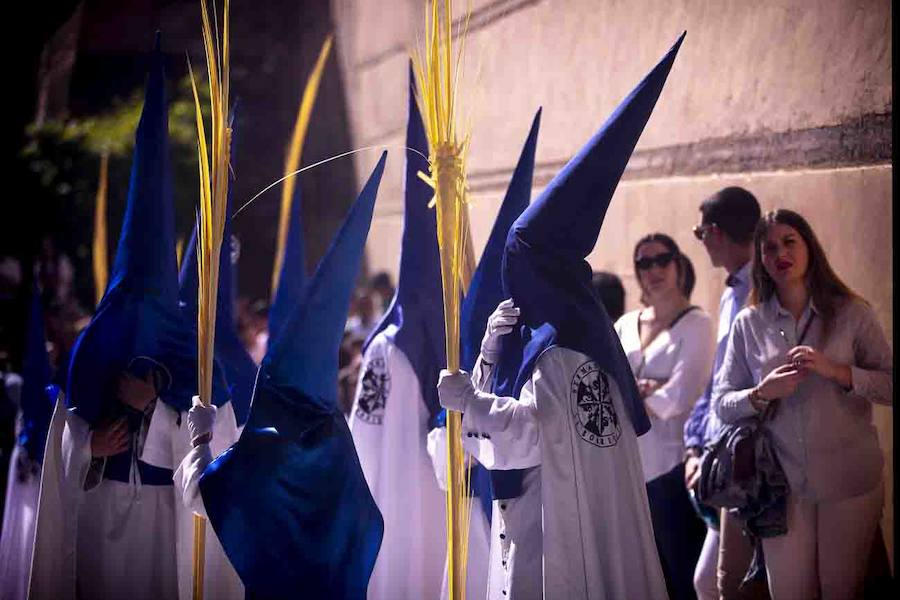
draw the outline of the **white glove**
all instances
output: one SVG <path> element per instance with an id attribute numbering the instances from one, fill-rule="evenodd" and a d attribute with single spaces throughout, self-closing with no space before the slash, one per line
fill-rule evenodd
<path id="1" fill-rule="evenodd" d="M 447 491 L 447 476 L 446 427 L 437 427 L 428 432 L 426 443 L 426 448 L 431 459 L 439 489 L 442 491 Z"/>
<path id="2" fill-rule="evenodd" d="M 193 396 L 192 403 L 192 407 L 188 412 L 188 427 L 191 439 L 191 443 L 193 448 L 202 443 L 209 444 L 212 438 L 212 433 L 215 422 L 217 409 L 215 405 L 204 406 L 201 402 L 199 396 Z"/>
<path id="3" fill-rule="evenodd" d="M 501 337 L 511 332 L 520 314 L 520 309 L 514 305 L 512 299 L 508 299 L 501 302 L 488 319 L 484 336 L 481 345 L 481 352 L 483 360 L 490 364 L 495 364 L 500 357 Z"/>
<path id="4" fill-rule="evenodd" d="M 446 409 L 460 412 L 464 412 L 467 402 L 475 398 L 475 389 L 470 378 L 470 374 L 464 371 L 452 373 L 444 368 L 440 374 L 439 381 L 437 386 L 440 404 Z"/>

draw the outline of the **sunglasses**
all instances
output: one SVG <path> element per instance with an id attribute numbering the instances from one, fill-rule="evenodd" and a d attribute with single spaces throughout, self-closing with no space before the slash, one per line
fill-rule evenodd
<path id="1" fill-rule="evenodd" d="M 706 235 L 709 230 L 717 225 L 713 223 L 707 223 L 694 226 L 692 231 L 697 240 L 703 241 Z"/>
<path id="2" fill-rule="evenodd" d="M 635 265 L 638 270 L 649 270 L 655 265 L 665 269 L 675 258 L 676 254 L 671 251 L 648 257 L 643 257 L 635 261 Z"/>

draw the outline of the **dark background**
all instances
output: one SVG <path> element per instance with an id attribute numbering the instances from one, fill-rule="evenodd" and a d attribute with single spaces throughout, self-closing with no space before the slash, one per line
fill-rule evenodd
<path id="1" fill-rule="evenodd" d="M 93 230 L 93 196 L 96 187 L 49 195 L 41 186 L 22 151 L 28 140 L 25 129 L 40 116 L 46 119 L 82 118 L 102 113 L 142 88 L 146 72 L 146 61 L 156 30 L 161 30 L 171 100 L 178 81 L 187 74 L 186 52 L 197 70 L 206 69 L 201 47 L 200 0 L 57 0 L 17 5 L 7 24 L 4 53 L 7 66 L 2 141 L 6 196 L 0 219 L 0 255 L 13 255 L 22 263 L 23 281 L 19 296 L 2 307 L 3 329 L 16 364 L 25 316 L 25 292 L 30 288 L 31 266 L 43 238 L 49 235 L 74 264 L 76 298 L 90 312 L 94 302 L 90 247 Z M 234 2 L 231 6 L 231 72 L 232 100 L 238 99 L 233 190 L 235 205 L 240 205 L 282 174 L 284 157 L 303 87 L 326 36 L 333 31 L 329 3 L 315 0 L 267 0 L 263 2 Z M 345 158 L 300 176 L 306 237 L 308 270 L 317 262 L 357 190 L 353 161 Z M 240 295 L 253 299 L 268 299 L 276 233 L 280 190 L 276 186 L 235 219 L 233 229 L 241 243 L 238 283 Z M 351 148 L 346 102 L 337 48 L 334 44 L 323 77 L 303 153 L 302 166 Z M 108 200 L 108 237 L 110 262 L 114 256 L 126 194 L 130 156 L 111 161 Z M 194 221 L 197 179 L 176 191 L 177 237 L 188 237 Z M 88 170 L 88 181 L 96 181 L 98 157 L 87 156 L 68 168 Z"/>

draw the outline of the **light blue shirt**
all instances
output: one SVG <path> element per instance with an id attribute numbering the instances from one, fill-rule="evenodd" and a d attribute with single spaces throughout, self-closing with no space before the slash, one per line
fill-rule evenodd
<path id="1" fill-rule="evenodd" d="M 892 405 L 892 351 L 872 309 L 861 300 L 849 300 L 837 309 L 827 338 L 824 319 L 810 302 L 798 321 L 780 305 L 776 295 L 763 304 L 743 309 L 735 319 L 721 368 L 717 373 L 712 396 L 713 409 L 722 421 L 730 423 L 758 413 L 749 400 L 749 392 L 773 369 L 789 362 L 787 352 L 799 343 L 803 331 L 807 329 L 802 343 L 814 348 L 836 363 L 851 366 L 852 388 L 844 389 L 837 382 L 810 372 L 791 395 L 778 400 L 774 416 L 764 424 L 771 435 L 776 455 L 787 476 L 792 493 L 812 501 L 841 500 L 868 492 L 881 482 L 883 460 L 872 418 L 872 403 Z"/>

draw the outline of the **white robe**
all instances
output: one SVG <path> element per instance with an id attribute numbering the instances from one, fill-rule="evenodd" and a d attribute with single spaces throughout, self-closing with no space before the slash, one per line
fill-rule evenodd
<path id="1" fill-rule="evenodd" d="M 445 529 L 445 499 L 435 479 L 426 445 L 429 415 L 422 399 L 418 380 L 406 356 L 387 337 L 395 330 L 392 325 L 376 336 L 365 352 L 349 424 L 366 482 L 384 518 L 384 537 L 368 587 L 368 600 L 426 600 L 438 598 L 442 586 L 446 544 Z"/>
<path id="2" fill-rule="evenodd" d="M 17 444 L 11 452 L 0 542 L 0 600 L 24 600 L 27 596 L 36 513 L 40 486 L 40 466 L 27 458 L 24 448 Z M 17 465 L 21 461 L 29 468 L 20 473 Z M 36 472 L 31 472 L 30 468 L 36 468 Z"/>
<path id="3" fill-rule="evenodd" d="M 91 430 L 86 422 L 66 408 L 61 399 L 55 409 L 46 446 L 32 564 L 30 599 L 35 600 L 61 600 L 89 598 L 140 600 L 191 598 L 190 544 L 187 548 L 187 564 L 184 559 L 186 539 L 192 542 L 193 528 L 190 511 L 183 509 L 175 486 L 150 486 L 104 479 L 89 490 L 84 489 L 91 461 L 90 444 Z M 176 448 L 188 434 L 185 419 L 178 430 L 169 429 L 166 436 L 163 417 L 178 413 L 162 402 L 157 402 L 140 458 L 147 463 L 172 469 L 163 458 L 166 440 Z M 217 544 L 208 527 L 206 581 L 229 581 L 216 559 Z M 234 428 L 233 410 L 223 407 L 225 414 L 221 443 L 229 444 L 228 426 Z M 236 593 L 206 597 L 244 598 L 242 590 Z"/>
<path id="4" fill-rule="evenodd" d="M 145 462 L 174 471 L 174 493 L 179 600 L 188 600 L 192 598 L 193 567 L 194 511 L 205 516 L 205 512 L 184 501 L 181 463 L 192 450 L 186 415 L 163 403 L 157 403 L 149 428 L 142 458 Z M 206 526 L 204 572 L 204 598 L 220 600 L 243 600 L 245 596 L 243 585 L 227 557 L 211 525 L 207 522 Z M 229 402 L 218 408 L 210 445 L 212 456 L 216 456 L 230 447 L 238 439 L 239 432 L 232 406 Z"/>
<path id="5" fill-rule="evenodd" d="M 490 469 L 536 468 L 526 474 L 522 496 L 494 503 L 500 508 L 493 527 L 489 600 L 543 598 L 548 600 L 665 599 L 667 595 L 653 534 L 636 436 L 614 379 L 605 375 L 587 355 L 557 346 L 540 355 L 531 378 L 524 386 L 519 399 L 485 396 L 467 404 L 463 422 L 465 447 Z M 474 380 L 485 381 L 490 375 L 479 359 Z"/>
<path id="6" fill-rule="evenodd" d="M 91 432 L 87 422 L 66 409 L 62 400 L 58 400 L 47 439 L 36 529 L 30 596 L 34 600 L 88 598 L 126 598 L 136 600 L 178 597 L 174 539 L 174 495 L 170 486 L 147 486 L 102 479 L 88 490 L 84 490 L 91 463 Z"/>
<path id="7" fill-rule="evenodd" d="M 481 507 L 481 502 L 476 496 L 471 499 L 471 511 L 469 527 L 466 577 L 466 598 L 473 600 L 482 600 L 486 595 L 490 550 L 490 525 Z M 447 486 L 446 482 L 447 476 L 446 427 L 439 427 L 428 433 L 427 449 L 432 461 L 435 477 L 442 492 L 446 493 Z M 441 592 L 441 600 L 449 600 L 448 573 L 448 564 L 445 557 L 444 574 Z M 492 510 L 497 510 L 495 505 Z"/>
<path id="8" fill-rule="evenodd" d="M 22 600 L 26 599 L 33 541 L 34 527 L 40 481 L 40 466 L 29 460 L 23 448 L 16 444 L 13 448 L 10 457 L 2 526 L 0 533 L 0 600 Z M 19 405 L 23 380 L 18 374 L 0 372 L 0 384 L 5 386 L 8 397 L 15 405 Z M 22 424 L 22 411 L 17 411 L 15 434 L 17 440 L 20 433 Z M 21 461 L 26 468 L 20 474 L 18 465 Z M 37 469 L 36 473 L 30 469 Z"/>

